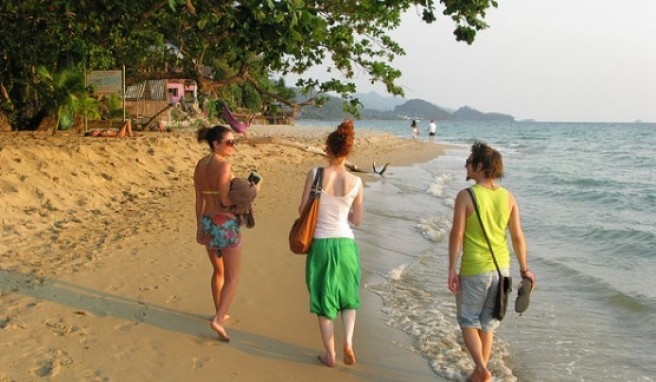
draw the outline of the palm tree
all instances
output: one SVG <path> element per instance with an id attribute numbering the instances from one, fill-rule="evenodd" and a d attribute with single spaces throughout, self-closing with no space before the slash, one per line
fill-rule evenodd
<path id="1" fill-rule="evenodd" d="M 78 96 L 75 114 L 81 115 L 84 119 L 84 127 L 85 133 L 87 130 L 87 120 L 97 120 L 101 118 L 100 106 L 100 102 L 95 98 L 90 96 L 88 91 L 86 90 Z"/>
<path id="2" fill-rule="evenodd" d="M 99 116 L 98 101 L 90 98 L 84 84 L 84 79 L 81 73 L 71 69 L 63 69 L 57 73 L 52 73 L 46 68 L 42 66 L 38 68 L 38 74 L 44 85 L 41 98 L 45 100 L 44 108 L 56 116 L 56 122 L 53 128 L 53 136 L 59 128 L 62 117 L 70 117 L 71 119 L 81 111 L 85 116 L 90 117 Z"/>

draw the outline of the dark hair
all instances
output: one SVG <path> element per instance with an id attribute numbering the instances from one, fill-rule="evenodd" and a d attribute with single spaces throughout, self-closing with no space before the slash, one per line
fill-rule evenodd
<path id="1" fill-rule="evenodd" d="M 354 125 L 352 120 L 345 120 L 338 126 L 336 130 L 330 133 L 327 138 L 326 143 L 327 149 L 336 157 L 344 157 L 350 155 L 354 141 Z"/>
<path id="2" fill-rule="evenodd" d="M 207 141 L 209 146 L 212 151 L 213 149 L 212 143 L 215 141 L 221 142 L 226 134 L 232 130 L 224 125 L 216 125 L 212 127 L 203 127 L 197 130 L 197 140 L 199 143 L 203 141 Z"/>
<path id="3" fill-rule="evenodd" d="M 471 146 L 472 160 L 472 168 L 476 168 L 479 163 L 482 164 L 482 169 L 484 172 L 486 178 L 496 179 L 503 177 L 503 161 L 500 153 L 483 142 L 477 141 Z"/>

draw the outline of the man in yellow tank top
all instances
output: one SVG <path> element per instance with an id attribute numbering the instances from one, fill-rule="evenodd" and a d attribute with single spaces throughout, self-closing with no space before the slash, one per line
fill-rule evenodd
<path id="1" fill-rule="evenodd" d="M 448 287 L 456 295 L 458 311 L 457 316 L 465 344 L 475 364 L 475 368 L 469 380 L 476 382 L 492 380 L 492 375 L 487 366 L 491 356 L 494 332 L 500 322 L 492 316 L 499 277 L 486 240 L 474 208 L 474 204 L 467 190 L 461 190 L 456 197 L 452 227 L 449 239 L 449 274 Z M 471 153 L 466 162 L 467 180 L 474 180 L 476 184 L 470 188 L 476 197 L 482 220 L 502 274 L 509 275 L 510 256 L 505 230 L 509 230 L 515 255 L 518 260 L 521 276 L 530 279 L 535 286 L 535 275 L 528 269 L 524 234 L 521 227 L 519 207 L 512 194 L 494 181 L 503 177 L 503 165 L 500 153 L 482 142 L 476 142 L 471 149 Z M 460 270 L 456 269 L 460 258 Z"/>

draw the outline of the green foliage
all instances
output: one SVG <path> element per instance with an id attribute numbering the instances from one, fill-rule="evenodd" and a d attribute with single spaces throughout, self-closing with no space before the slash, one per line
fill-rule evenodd
<path id="1" fill-rule="evenodd" d="M 244 0 L 224 2 L 201 0 L 96 0 L 92 1 L 64 0 L 51 1 L 23 0 L 0 2 L 0 25 L 4 26 L 0 39 L 0 111 L 6 114 L 13 125 L 20 129 L 33 127 L 50 110 L 45 100 L 38 97 L 39 79 L 35 68 L 42 66 L 55 73 L 64 68 L 72 68 L 81 72 L 85 70 L 118 69 L 125 64 L 129 81 L 160 78 L 186 78 L 196 80 L 203 98 L 227 98 L 250 109 L 257 103 L 281 103 L 291 107 L 321 104 L 323 93 L 336 92 L 346 103 L 346 109 L 357 113 L 358 101 L 351 96 L 355 91 L 353 79 L 358 71 L 366 73 L 372 82 L 382 82 L 390 94 L 403 95 L 403 89 L 395 83 L 402 73 L 388 64 L 405 51 L 387 34 L 399 26 L 402 14 L 413 8 L 428 23 L 436 21 L 436 6 L 441 3 L 445 6 L 443 14 L 454 19 L 456 39 L 471 43 L 477 32 L 487 27 L 484 21 L 486 9 L 498 5 L 492 0 L 463 1 L 459 0 Z M 299 103 L 270 78 L 273 73 L 283 76 L 291 73 L 301 76 L 295 86 L 311 97 Z M 320 81 L 307 75 L 309 68 L 324 64 L 332 79 Z"/>
<path id="2" fill-rule="evenodd" d="M 84 106 L 84 113 L 90 113 L 88 108 L 94 106 L 87 102 L 88 96 L 81 73 L 71 69 L 64 69 L 56 73 L 52 73 L 46 68 L 42 66 L 37 69 L 40 80 L 38 84 L 39 98 L 44 100 L 43 105 L 44 109 L 55 115 L 57 119 L 57 121 L 53 129 L 53 134 L 60 127 L 64 129 L 69 128 L 73 118 Z M 65 123 L 59 126 L 63 117 Z"/>
<path id="3" fill-rule="evenodd" d="M 212 122 L 215 121 L 218 116 L 218 108 L 219 106 L 217 101 L 212 99 L 208 99 L 206 103 L 205 108 L 208 114 L 208 120 Z"/>
<path id="4" fill-rule="evenodd" d="M 81 93 L 78 97 L 77 113 L 85 120 L 96 120 L 101 119 L 100 106 L 100 102 L 95 98 L 91 96 L 88 91 L 86 91 Z"/>
<path id="5" fill-rule="evenodd" d="M 255 88 L 251 84 L 246 84 L 242 90 L 242 94 L 241 103 L 243 107 L 249 110 L 257 110 L 261 108 L 262 102 L 262 98 Z"/>
<path id="6" fill-rule="evenodd" d="M 121 117 L 123 117 L 123 102 L 121 96 L 117 95 L 111 95 L 103 99 L 107 107 L 107 117 L 110 119 Z"/>

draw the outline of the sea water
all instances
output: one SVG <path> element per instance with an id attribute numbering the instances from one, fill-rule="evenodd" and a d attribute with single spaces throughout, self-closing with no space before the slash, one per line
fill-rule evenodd
<path id="1" fill-rule="evenodd" d="M 514 287 L 508 314 L 497 333 L 490 367 L 497 381 L 655 381 L 656 374 L 656 124 L 549 123 L 529 122 L 498 123 L 438 121 L 437 143 L 447 144 L 446 154 L 428 162 L 404 167 L 390 165 L 384 177 L 369 183 L 365 191 L 364 224 L 355 231 L 361 250 L 365 288 L 381 296 L 384 306 L 383 320 L 413 337 L 415 346 L 437 374 L 452 380 L 463 380 L 473 366 L 462 342 L 455 316 L 454 296 L 447 289 L 448 241 L 455 195 L 472 183 L 465 181 L 465 160 L 474 141 L 481 140 L 498 149 L 503 156 L 505 176 L 500 183 L 514 194 L 519 204 L 528 250 L 528 265 L 538 278 L 528 311 L 521 317 L 512 310 L 520 276 L 514 256 L 511 269 Z M 356 128 L 374 128 L 412 140 L 409 121 L 356 121 Z M 336 126 L 337 122 L 299 121 L 299 124 Z M 421 139 L 427 140 L 427 120 L 424 124 Z"/>

